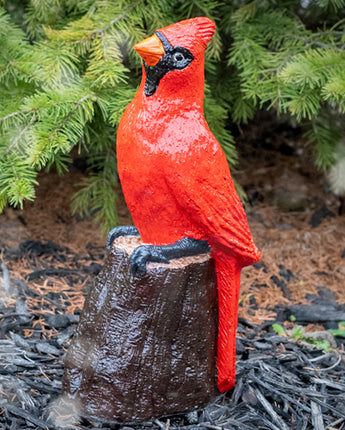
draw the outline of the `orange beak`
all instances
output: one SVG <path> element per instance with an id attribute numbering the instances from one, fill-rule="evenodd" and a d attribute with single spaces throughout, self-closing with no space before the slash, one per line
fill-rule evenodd
<path id="1" fill-rule="evenodd" d="M 148 66 L 155 66 L 163 56 L 165 52 L 162 43 L 159 38 L 155 35 L 151 36 L 138 43 L 133 47 L 143 59 Z"/>

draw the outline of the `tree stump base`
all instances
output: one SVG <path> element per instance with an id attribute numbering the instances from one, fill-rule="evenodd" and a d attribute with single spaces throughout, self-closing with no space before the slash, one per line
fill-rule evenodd
<path id="1" fill-rule="evenodd" d="M 110 422 L 126 423 L 143 421 L 165 415 L 188 412 L 205 406 L 218 396 L 216 372 L 216 353 L 218 322 L 216 275 L 213 261 L 208 254 L 172 260 L 170 264 L 148 263 L 146 276 L 138 277 L 132 275 L 129 259 L 131 252 L 142 243 L 139 238 L 126 236 L 116 239 L 92 290 L 87 297 L 77 330 L 73 338 L 66 357 L 63 384 L 63 395 L 78 406 L 80 415 Z"/>

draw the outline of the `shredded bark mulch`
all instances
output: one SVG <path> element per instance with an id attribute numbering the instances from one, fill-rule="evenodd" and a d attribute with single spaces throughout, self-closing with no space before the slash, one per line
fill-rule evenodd
<path id="1" fill-rule="evenodd" d="M 259 326 L 242 319 L 238 328 L 238 345 L 237 382 L 234 390 L 220 396 L 216 402 L 202 410 L 185 415 L 161 418 L 154 421 L 138 424 L 129 424 L 125 426 L 88 421 L 79 417 L 77 410 L 68 408 L 61 397 L 61 385 L 64 357 L 79 318 L 78 314 L 56 314 L 64 305 L 69 292 L 67 288 L 46 298 L 55 310 L 55 314 L 28 308 L 26 300 L 37 293 L 21 283 L 19 296 L 1 304 L 0 373 L 1 398 L 0 403 L 0 426 L 4 429 L 43 429 L 66 428 L 81 429 L 102 428 L 167 429 L 171 428 L 190 429 L 271 429 L 275 430 L 296 429 L 342 429 L 345 424 L 345 374 L 344 349 L 336 345 L 327 353 L 307 344 L 299 344 L 284 336 L 277 335 L 269 322 Z"/>

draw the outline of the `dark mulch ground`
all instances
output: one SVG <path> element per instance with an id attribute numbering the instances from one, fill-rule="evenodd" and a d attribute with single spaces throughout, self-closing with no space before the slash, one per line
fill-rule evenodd
<path id="1" fill-rule="evenodd" d="M 312 168 L 309 155 L 291 128 L 274 129 L 268 124 L 269 134 L 255 126 L 242 138 L 238 138 L 241 159 L 236 178 L 246 191 L 249 199 L 247 207 L 248 220 L 255 240 L 262 252 L 261 262 L 243 271 L 239 312 L 237 382 L 234 390 L 222 396 L 205 410 L 185 416 L 162 418 L 151 423 L 124 426 L 128 428 L 165 429 L 298 429 L 345 429 L 345 381 L 344 338 L 334 339 L 327 330 L 338 327 L 339 322 L 345 321 L 345 216 L 338 216 L 339 201 L 329 193 L 325 177 Z M 90 218 L 73 215 L 70 210 L 70 197 L 83 176 L 81 172 L 73 170 L 61 179 L 54 173 L 41 175 L 36 202 L 26 204 L 23 211 L 7 209 L 0 219 L 0 429 L 71 428 L 76 429 L 113 428 L 109 425 L 79 420 L 66 409 L 61 409 L 61 383 L 63 372 L 63 359 L 79 318 L 85 295 L 104 261 L 105 239 Z M 132 222 L 120 195 L 119 206 L 120 224 Z M 271 327 L 278 322 L 285 330 L 285 336 L 279 336 Z M 332 344 L 328 352 L 316 348 L 324 339 Z M 299 326 L 303 326 L 302 336 L 293 335 Z"/>
<path id="2" fill-rule="evenodd" d="M 65 407 L 61 409 L 61 383 L 63 372 L 63 359 L 79 318 L 81 291 L 90 287 L 89 277 L 100 269 L 101 265 L 96 262 L 103 258 L 102 248 L 89 248 L 86 256 L 74 255 L 67 247 L 63 248 L 52 242 L 40 242 L 26 241 L 17 248 L 5 250 L 7 264 L 17 264 L 25 258 L 27 271 L 25 279 L 12 279 L 6 265 L 2 263 L 2 278 L 0 308 L 0 429 L 59 428 L 87 429 L 96 428 L 122 428 L 111 424 L 90 422 L 73 415 Z M 295 429 L 342 429 L 345 425 L 345 378 L 344 345 L 340 338 L 327 353 L 310 344 L 297 341 L 288 336 L 278 336 L 272 328 L 272 320 L 258 326 L 241 317 L 238 329 L 238 370 L 237 383 L 234 390 L 219 397 L 216 403 L 201 411 L 184 416 L 166 417 L 153 422 L 124 426 L 133 428 L 158 429 L 178 428 L 183 429 L 272 429 L 276 430 Z M 311 321 L 325 324 L 345 320 L 345 307 L 339 305 L 330 297 L 320 305 L 316 299 L 311 306 L 294 305 L 277 309 L 276 322 L 285 323 L 286 334 L 296 323 L 306 324 Z M 286 323 L 290 314 L 294 314 L 296 321 L 290 325 Z M 45 279 L 44 283 L 34 284 L 40 278 Z M 261 270 L 260 264 L 256 270 Z"/>

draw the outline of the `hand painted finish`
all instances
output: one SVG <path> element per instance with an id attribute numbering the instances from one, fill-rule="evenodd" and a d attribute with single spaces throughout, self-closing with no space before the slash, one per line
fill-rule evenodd
<path id="1" fill-rule="evenodd" d="M 153 36 L 134 47 L 144 59 L 142 82 L 134 99 L 127 108 L 120 122 L 117 135 L 118 170 L 126 201 L 136 226 L 144 243 L 155 245 L 168 245 L 187 237 L 207 241 L 211 248 L 217 272 L 219 311 L 219 325 L 217 359 L 218 375 L 218 388 L 222 392 L 232 388 L 235 381 L 235 343 L 240 276 L 241 269 L 259 260 L 260 254 L 253 242 L 242 205 L 235 189 L 224 153 L 206 123 L 203 111 L 204 89 L 204 56 L 206 47 L 214 33 L 215 25 L 209 18 L 192 18 L 161 29 Z"/>

